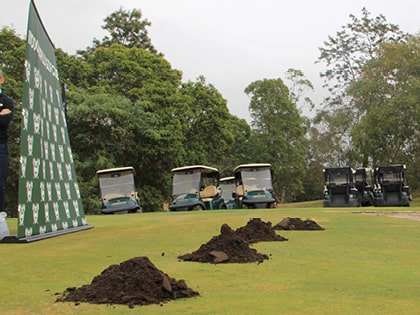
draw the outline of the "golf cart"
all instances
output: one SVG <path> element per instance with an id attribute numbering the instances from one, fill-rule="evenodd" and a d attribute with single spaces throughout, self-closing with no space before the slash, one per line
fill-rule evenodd
<path id="1" fill-rule="evenodd" d="M 374 173 L 375 182 L 376 186 L 374 192 L 374 206 L 409 206 L 412 199 L 406 179 L 406 165 L 391 165 L 389 166 L 385 166 L 377 167 Z"/>
<path id="2" fill-rule="evenodd" d="M 354 176 L 355 170 L 350 167 L 343 167 L 339 168 L 324 168 L 324 198 L 323 207 L 353 207 L 360 206 L 358 196 L 358 192 L 355 186 L 354 181 Z"/>
<path id="3" fill-rule="evenodd" d="M 106 169 L 97 171 L 99 186 L 101 197 L 101 214 L 118 214 L 142 212 L 139 200 L 135 190 L 134 177 L 135 172 L 133 167 L 122 167 L 118 168 Z"/>
<path id="4" fill-rule="evenodd" d="M 229 176 L 231 177 L 224 177 L 220 179 L 220 186 L 222 190 L 222 197 L 224 200 L 227 209 L 234 209 L 235 207 L 235 201 L 233 197 L 233 195 L 236 190 L 235 181 L 235 177 L 233 176 Z"/>
<path id="5" fill-rule="evenodd" d="M 272 175 L 271 164 L 267 163 L 255 163 L 253 164 L 242 164 L 234 168 L 234 174 L 236 187 L 236 191 L 232 194 L 235 200 L 235 207 L 244 209 L 251 208 L 276 208 L 277 206 L 272 185 Z"/>
<path id="6" fill-rule="evenodd" d="M 373 206 L 373 173 L 371 168 L 364 167 L 362 168 L 356 168 L 354 175 L 355 186 L 357 190 L 358 198 L 360 206 Z"/>
<path id="7" fill-rule="evenodd" d="M 171 170 L 173 174 L 172 191 L 173 201 L 169 208 L 170 211 L 185 210 L 201 210 L 222 209 L 226 209 L 226 206 L 222 197 L 221 190 L 219 186 L 220 174 L 217 168 L 201 165 L 194 165 L 190 166 L 187 166 L 175 168 Z"/>

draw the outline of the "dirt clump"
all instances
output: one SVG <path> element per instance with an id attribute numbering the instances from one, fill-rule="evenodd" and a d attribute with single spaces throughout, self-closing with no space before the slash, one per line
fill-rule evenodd
<path id="1" fill-rule="evenodd" d="M 287 241 L 288 239 L 280 235 L 277 235 L 273 227 L 271 222 L 265 222 L 258 218 L 251 218 L 246 225 L 235 230 L 235 234 L 242 238 L 250 244 L 265 241 Z"/>
<path id="2" fill-rule="evenodd" d="M 95 277 L 89 285 L 84 285 L 79 288 L 68 288 L 55 302 L 75 302 L 77 306 L 81 302 L 85 302 L 95 304 L 122 304 L 127 305 L 131 308 L 137 305 L 160 304 L 171 300 L 198 296 L 200 294 L 194 291 L 187 286 L 184 280 L 177 281 L 155 267 L 151 261 L 146 257 L 134 257 L 119 264 L 111 265 L 107 268 L 99 275 Z"/>
<path id="3" fill-rule="evenodd" d="M 301 220 L 300 218 L 294 218 L 286 217 L 281 221 L 274 226 L 273 228 L 276 230 L 324 230 L 324 228 L 323 228 L 314 221 L 309 219 L 305 220 Z"/>
<path id="4" fill-rule="evenodd" d="M 179 259 L 186 261 L 193 261 L 207 263 L 245 263 L 256 262 L 260 263 L 269 258 L 269 256 L 264 254 L 259 253 L 254 249 L 249 247 L 249 243 L 235 233 L 230 226 L 225 223 L 222 225 L 220 230 L 221 234 L 217 236 L 212 237 L 210 241 L 200 246 L 199 249 L 191 253 L 178 256 Z"/>

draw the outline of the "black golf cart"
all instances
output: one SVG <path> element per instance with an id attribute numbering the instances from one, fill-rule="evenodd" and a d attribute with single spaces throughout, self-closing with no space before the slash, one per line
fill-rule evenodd
<path id="1" fill-rule="evenodd" d="M 358 196 L 358 192 L 355 186 L 354 180 L 354 176 L 355 170 L 350 167 L 340 167 L 336 168 L 324 168 L 324 196 L 323 207 L 353 207 L 360 206 Z"/>
<path id="2" fill-rule="evenodd" d="M 361 168 L 356 168 L 354 175 L 355 186 L 357 190 L 358 199 L 361 206 L 373 206 L 373 173 L 372 169 L 367 167 Z"/>
<path id="3" fill-rule="evenodd" d="M 409 206 L 412 199 L 406 177 L 406 165 L 390 165 L 388 166 L 381 166 L 376 168 L 374 174 L 375 181 L 374 198 L 374 206 Z"/>

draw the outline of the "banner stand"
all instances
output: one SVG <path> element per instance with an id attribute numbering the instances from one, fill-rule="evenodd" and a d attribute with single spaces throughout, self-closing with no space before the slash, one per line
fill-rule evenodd
<path id="1" fill-rule="evenodd" d="M 22 109 L 22 126 L 20 142 L 21 147 L 18 203 L 18 218 L 17 235 L 4 237 L 0 243 L 27 243 L 92 228 L 87 222 L 84 212 L 69 138 L 55 53 L 55 48 L 39 16 L 33 0 L 31 0 L 29 10 L 24 79 L 24 87 Z"/>
<path id="2" fill-rule="evenodd" d="M 72 228 L 69 228 L 65 230 L 59 230 L 55 232 L 53 232 L 42 234 L 38 234 L 33 236 L 27 237 L 19 238 L 15 235 L 6 236 L 1 240 L 0 241 L 1 244 L 6 244 L 25 243 L 29 243 L 41 240 L 58 236 L 71 233 L 77 232 L 93 228 L 95 226 L 88 225 L 85 225 L 76 227 Z"/>

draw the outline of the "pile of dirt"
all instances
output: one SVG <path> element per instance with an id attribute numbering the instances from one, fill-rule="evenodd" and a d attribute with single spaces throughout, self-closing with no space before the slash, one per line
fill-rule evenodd
<path id="1" fill-rule="evenodd" d="M 177 281 L 155 267 L 147 257 L 135 257 L 119 264 L 110 266 L 92 280 L 91 284 L 83 286 L 79 288 L 68 288 L 56 302 L 75 302 L 77 306 L 81 302 L 85 302 L 95 304 L 121 304 L 128 305 L 130 308 L 136 305 L 159 304 L 175 299 L 192 297 L 200 295 L 187 286 L 184 280 Z"/>
<path id="2" fill-rule="evenodd" d="M 249 247 L 249 243 L 235 233 L 228 224 L 223 224 L 221 227 L 221 234 L 212 238 L 211 240 L 206 243 L 201 245 L 199 249 L 191 253 L 178 256 L 179 259 L 186 261 L 192 261 L 208 263 L 239 263 L 262 262 L 266 259 L 270 259 L 267 255 L 259 253 L 256 250 Z"/>
<path id="3" fill-rule="evenodd" d="M 305 220 L 301 220 L 300 218 L 294 218 L 286 217 L 280 222 L 276 224 L 273 228 L 276 230 L 324 230 L 324 228 L 323 228 L 314 221 L 309 219 Z"/>
<path id="4" fill-rule="evenodd" d="M 253 218 L 248 221 L 247 225 L 239 228 L 234 231 L 236 235 L 242 238 L 250 244 L 265 241 L 287 241 L 288 239 L 280 235 L 277 235 L 273 227 L 271 222 L 265 222 L 258 218 Z"/>

